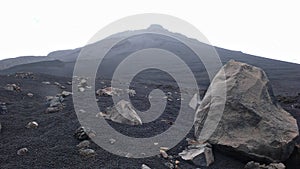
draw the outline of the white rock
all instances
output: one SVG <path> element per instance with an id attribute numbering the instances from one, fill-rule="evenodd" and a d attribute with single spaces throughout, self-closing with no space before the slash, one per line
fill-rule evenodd
<path id="1" fill-rule="evenodd" d="M 30 122 L 26 125 L 26 128 L 37 128 L 38 127 L 38 123 L 34 121 Z"/>
<path id="2" fill-rule="evenodd" d="M 143 163 L 141 169 L 152 169 L 150 167 L 144 164 Z"/>
<path id="3" fill-rule="evenodd" d="M 28 153 L 28 149 L 26 148 L 22 148 L 18 150 L 17 153 L 19 155 L 24 155 Z"/>
<path id="4" fill-rule="evenodd" d="M 33 94 L 32 93 L 28 93 L 27 96 L 32 97 L 33 97 Z"/>

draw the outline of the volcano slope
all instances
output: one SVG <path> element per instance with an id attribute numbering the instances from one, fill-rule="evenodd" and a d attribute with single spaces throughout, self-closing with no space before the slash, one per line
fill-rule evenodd
<path id="1" fill-rule="evenodd" d="M 8 109 L 8 113 L 0 115 L 0 121 L 2 125 L 0 144 L 1 148 L 0 159 L 0 164 L 1 168 L 141 168 L 142 163 L 154 168 L 169 168 L 165 165 L 168 161 L 158 156 L 144 159 L 130 159 L 114 155 L 104 150 L 95 144 L 91 144 L 91 148 L 95 150 L 97 155 L 93 157 L 87 158 L 80 155 L 76 146 L 80 141 L 73 136 L 74 132 L 80 125 L 73 107 L 71 95 L 64 100 L 65 108 L 59 112 L 48 114 L 44 114 L 47 107 L 45 99 L 46 96 L 54 96 L 64 90 L 71 91 L 71 86 L 66 83 L 72 79 L 63 77 L 41 74 L 35 74 L 30 78 L 22 78 L 11 75 L 1 76 L 0 87 L 0 101 L 6 103 Z M 176 117 L 174 113 L 176 106 L 174 105 L 166 108 L 166 113 L 153 123 L 143 127 L 153 133 L 147 133 L 130 126 L 109 122 L 111 126 L 122 133 L 130 136 L 147 137 L 154 135 L 168 128 L 170 124 L 165 123 L 163 120 L 174 121 Z M 239 161 L 216 150 L 215 151 L 215 163 L 209 168 L 228 169 L 238 169 L 243 168 L 245 162 Z M 147 85 L 151 88 L 158 88 L 172 92 L 177 91 L 175 87 L 146 83 L 142 84 L 136 84 L 135 88 L 138 94 L 132 100 L 135 105 L 139 105 L 138 109 L 146 109 L 147 104 L 137 104 L 140 103 L 145 103 L 145 94 L 144 86 Z M 299 125 L 300 119 L 300 109 L 292 105 L 300 104 L 300 96 L 278 96 L 281 105 L 297 119 Z M 192 138 L 193 132 L 192 130 L 178 145 L 169 151 L 168 153 L 175 156 L 187 146 L 186 138 Z M 296 155 L 293 155 L 285 164 L 290 168 L 294 168 L 299 165 L 299 160 Z M 16 84 L 21 87 L 21 91 L 8 91 L 3 88 L 8 84 Z M 100 99 L 99 107 L 106 107 L 111 105 L 111 99 L 108 97 Z M 181 168 L 198 168 L 192 164 L 179 159 Z M 26 124 L 32 121 L 36 121 L 39 125 L 37 129 L 29 129 L 25 128 Z M 28 148 L 29 152 L 23 156 L 17 155 L 17 150 L 24 147 Z M 106 81 L 102 79 L 97 79 L 98 84 L 105 86 Z M 66 87 L 66 89 L 62 89 L 53 83 L 57 82 Z M 42 84 L 46 81 L 50 81 L 50 85 Z M 32 93 L 34 97 L 29 97 L 27 93 Z M 201 91 L 203 96 L 205 91 Z"/>

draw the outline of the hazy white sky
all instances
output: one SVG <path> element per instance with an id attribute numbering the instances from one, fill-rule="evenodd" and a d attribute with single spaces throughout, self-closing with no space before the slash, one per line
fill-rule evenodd
<path id="1" fill-rule="evenodd" d="M 108 24 L 126 16 L 143 13 L 159 13 L 171 15 L 182 19 L 192 24 L 200 30 L 208 39 L 213 45 L 229 49 L 242 51 L 246 53 L 292 62 L 300 63 L 300 49 L 299 45 L 300 33 L 300 26 L 299 22 L 300 18 L 300 1 L 285 0 L 280 1 L 272 0 L 250 0 L 246 1 L 236 0 L 208 0 L 204 1 L 198 0 L 117 0 L 98 1 L 54 0 L 45 1 L 37 0 L 9 0 L 0 2 L 0 20 L 1 24 L 0 39 L 0 59 L 29 55 L 43 56 L 52 51 L 63 49 L 70 49 L 80 47 L 86 44 L 89 39 L 99 30 Z"/>

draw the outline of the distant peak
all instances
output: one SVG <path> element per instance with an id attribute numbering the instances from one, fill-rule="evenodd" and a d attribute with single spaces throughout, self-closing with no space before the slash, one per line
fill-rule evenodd
<path id="1" fill-rule="evenodd" d="M 151 30 L 167 30 L 161 26 L 162 25 L 156 24 L 152 24 L 146 29 Z"/>

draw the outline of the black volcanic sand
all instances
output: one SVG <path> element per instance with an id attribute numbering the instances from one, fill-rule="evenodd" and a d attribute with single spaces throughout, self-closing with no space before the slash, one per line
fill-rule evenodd
<path id="1" fill-rule="evenodd" d="M 143 163 L 154 169 L 168 168 L 163 164 L 168 161 L 158 156 L 144 159 L 131 159 L 114 155 L 104 150 L 100 147 L 93 143 L 91 147 L 98 154 L 94 157 L 87 158 L 80 155 L 76 146 L 80 141 L 73 136 L 75 130 L 80 126 L 73 108 L 72 97 L 67 97 L 65 101 L 66 107 L 60 112 L 49 114 L 45 114 L 46 105 L 45 96 L 53 96 L 64 91 L 52 83 L 57 82 L 67 87 L 66 91 L 71 91 L 71 86 L 66 84 L 71 79 L 67 78 L 47 75 L 35 74 L 33 79 L 23 79 L 12 76 L 0 76 L 0 102 L 7 102 L 8 114 L 0 114 L 0 121 L 2 125 L 2 130 L 0 134 L 0 168 L 93 168 L 122 169 L 126 168 L 135 169 L 140 169 Z M 147 137 L 154 135 L 168 128 L 170 124 L 164 123 L 160 119 L 143 126 L 151 132 L 146 133 L 133 127 L 109 122 L 115 129 L 130 136 Z M 245 164 L 214 149 L 215 163 L 209 169 L 242 169 Z M 138 92 L 137 98 L 132 98 L 133 105 L 142 110 L 147 109 L 148 104 L 147 100 L 143 100 L 149 91 L 145 90 L 139 90 L 137 84 L 132 84 Z M 292 108 L 292 104 L 300 103 L 300 99 L 298 97 L 292 101 L 281 102 L 282 106 L 294 116 L 300 123 L 300 109 Z M 171 104 L 167 107 L 166 112 L 159 118 L 173 121 L 176 117 L 176 106 Z M 192 138 L 192 130 L 179 144 L 168 152 L 171 155 L 176 155 L 183 150 L 187 144 L 185 138 Z M 11 83 L 17 84 L 22 88 L 22 92 L 8 91 L 2 88 Z M 295 168 L 300 165 L 298 160 L 294 154 L 287 162 L 288 168 Z M 181 169 L 192 169 L 198 167 L 179 159 Z M 176 91 L 176 87 L 152 85 L 152 88 L 158 88 L 167 91 Z M 37 129 L 28 129 L 24 126 L 31 121 L 37 121 L 39 125 Z M 17 150 L 26 146 L 29 149 L 29 153 L 23 156 L 17 155 Z M 108 98 L 99 104 L 101 109 L 111 105 L 111 99 Z M 42 84 L 43 81 L 50 81 L 51 85 Z M 29 92 L 35 95 L 31 98 L 27 96 Z M 146 103 L 146 104 L 138 104 L 139 101 Z M 130 128 L 130 130 L 124 130 L 124 127 Z M 204 90 L 200 92 L 204 94 Z M 151 88 L 151 84 L 148 84 Z M 206 167 L 200 167 L 205 169 Z"/>

